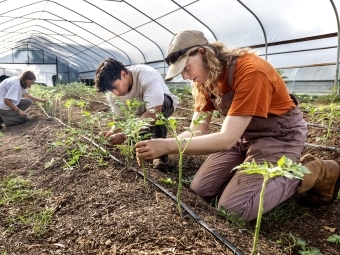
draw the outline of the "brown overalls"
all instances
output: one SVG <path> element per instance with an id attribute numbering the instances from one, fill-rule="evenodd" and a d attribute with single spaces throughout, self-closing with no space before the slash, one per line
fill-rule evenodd
<path id="1" fill-rule="evenodd" d="M 259 202 L 259 197 L 263 180 L 263 176 L 258 174 L 248 175 L 231 171 L 233 168 L 246 161 L 252 161 L 253 159 L 258 163 L 262 164 L 263 160 L 275 164 L 283 155 L 295 161 L 299 159 L 302 150 L 307 136 L 307 124 L 303 118 L 302 113 L 298 106 L 298 101 L 292 94 L 291 96 L 297 107 L 280 116 L 269 115 L 267 119 L 257 117 L 253 117 L 250 123 L 242 136 L 236 144 L 231 150 L 218 152 L 210 155 L 201 167 L 195 176 L 191 184 L 191 189 L 198 195 L 210 202 L 217 196 L 219 197 L 219 206 L 223 207 L 227 212 L 235 213 L 235 217 L 242 217 L 247 221 L 251 221 L 257 217 Z M 285 177 L 276 177 L 267 182 L 264 201 L 264 213 L 267 212 L 296 193 L 297 188 L 302 180 L 298 179 L 289 179 Z M 219 109 L 222 114 L 226 115 L 231 105 L 233 97 L 232 90 L 222 96 L 221 103 L 217 104 L 214 102 L 216 109 Z M 233 68 L 228 68 L 228 76 L 233 78 Z M 229 86 L 233 83 L 228 82 Z"/>

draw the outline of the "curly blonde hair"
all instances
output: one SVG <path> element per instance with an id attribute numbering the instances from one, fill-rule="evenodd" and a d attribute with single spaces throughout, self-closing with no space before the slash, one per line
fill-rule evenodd
<path id="1" fill-rule="evenodd" d="M 217 83 L 217 79 L 221 72 L 224 66 L 228 67 L 233 57 L 237 57 L 242 56 L 246 54 L 256 54 L 256 51 L 248 47 L 244 48 L 227 48 L 222 42 L 216 41 L 218 42 L 211 43 L 205 46 L 201 47 L 205 49 L 205 53 L 203 56 L 203 61 L 204 67 L 207 71 L 208 75 L 206 80 L 202 85 L 196 82 L 192 82 L 193 94 L 196 100 L 196 107 L 202 109 L 205 103 L 205 94 L 208 93 L 212 94 L 216 97 L 217 101 L 221 99 L 221 95 L 219 87 Z M 193 54 L 197 54 L 196 50 Z"/>

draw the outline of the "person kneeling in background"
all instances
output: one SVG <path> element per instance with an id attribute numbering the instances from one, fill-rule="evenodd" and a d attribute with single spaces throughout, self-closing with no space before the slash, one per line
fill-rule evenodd
<path id="1" fill-rule="evenodd" d="M 0 83 L 0 130 L 3 122 L 6 126 L 21 124 L 26 122 L 30 119 L 25 111 L 32 103 L 32 101 L 44 102 L 47 100 L 38 98 L 33 96 L 28 93 L 27 89 L 30 88 L 35 81 L 36 77 L 33 72 L 29 71 L 24 71 L 20 77 L 14 77 L 8 78 L 4 80 Z"/>
<path id="2" fill-rule="evenodd" d="M 108 58 L 99 64 L 96 72 L 95 85 L 98 91 L 107 93 L 107 99 L 111 106 L 113 112 L 119 116 L 121 116 L 119 107 L 115 103 L 118 98 L 124 103 L 128 100 L 136 99 L 141 102 L 146 102 L 137 109 L 136 115 L 142 118 L 151 118 L 155 120 L 152 124 L 150 131 L 152 138 L 166 138 L 167 134 L 167 129 L 165 125 L 153 125 L 157 119 L 157 114 L 162 113 L 166 119 L 171 116 L 179 103 L 178 98 L 170 92 L 158 71 L 151 67 L 146 65 L 135 65 L 126 67 L 120 62 L 111 58 Z M 124 134 L 118 129 L 114 129 L 104 133 L 105 138 L 113 145 L 122 144 L 125 140 Z M 153 168 L 163 171 L 168 171 L 167 159 L 167 155 L 162 155 L 153 160 Z"/>

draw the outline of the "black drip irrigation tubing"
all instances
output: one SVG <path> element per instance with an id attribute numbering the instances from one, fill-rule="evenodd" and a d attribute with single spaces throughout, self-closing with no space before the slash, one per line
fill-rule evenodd
<path id="1" fill-rule="evenodd" d="M 328 146 L 318 145 L 309 143 L 305 143 L 305 146 L 316 147 L 316 148 L 329 149 L 337 151 L 340 151 L 340 148 Z"/>
<path id="2" fill-rule="evenodd" d="M 316 127 L 317 128 L 328 129 L 328 127 L 321 125 L 309 123 L 307 123 L 307 126 Z M 340 131 L 340 128 L 331 127 L 330 129 L 332 130 L 339 131 Z"/>
<path id="3" fill-rule="evenodd" d="M 190 214 L 191 217 L 195 219 L 197 223 L 198 223 L 206 229 L 216 238 L 229 248 L 233 253 L 233 254 L 240 255 L 244 255 L 241 251 L 236 248 L 231 242 L 226 239 L 219 233 L 213 228 L 211 227 L 205 222 L 196 214 L 185 204 L 181 202 L 180 203 L 181 207 Z M 154 180 L 148 176 L 146 176 L 146 179 L 171 198 L 177 203 L 177 197 L 170 192 Z M 108 152 L 110 157 L 117 162 L 137 173 L 139 176 L 144 177 L 143 173 L 132 167 L 128 166 Z M 80 136 L 84 139 L 91 143 L 102 151 L 107 152 L 107 150 L 103 148 L 89 138 L 82 135 L 78 135 Z M 59 119 L 55 117 L 52 117 L 48 115 L 43 107 L 41 107 L 41 108 L 45 115 L 51 118 L 55 119 L 63 125 L 67 127 L 69 127 Z"/>

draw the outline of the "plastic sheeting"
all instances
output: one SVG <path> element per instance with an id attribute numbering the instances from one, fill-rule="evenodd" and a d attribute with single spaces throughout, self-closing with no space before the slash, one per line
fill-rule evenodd
<path id="1" fill-rule="evenodd" d="M 234 0 L 142 0 L 113 1 L 97 0 L 5 0 L 0 2 L 0 65 L 13 63 L 40 64 L 58 60 L 68 63 L 69 67 L 79 73 L 80 78 L 93 78 L 96 67 L 105 58 L 112 57 L 127 65 L 143 63 L 153 66 L 163 75 L 168 69 L 163 60 L 167 53 L 167 47 L 176 32 L 187 29 L 202 30 L 210 42 L 218 40 L 231 47 L 252 46 L 275 67 L 282 70 L 289 81 L 314 80 L 334 80 L 336 73 L 338 34 L 338 25 L 335 11 L 340 8 L 340 0 L 329 1 L 325 0 L 244 0 L 240 1 Z"/>
<path id="2" fill-rule="evenodd" d="M 53 85 L 52 80 L 52 76 L 56 74 L 56 70 L 55 65 L 45 65 L 47 64 L 37 65 L 17 64 L 14 66 L 10 64 L 1 64 L 0 71 L 0 76 L 5 75 L 10 77 L 15 76 L 20 76 L 22 72 L 22 70 L 31 70 L 36 75 L 37 81 L 37 82 L 46 84 L 47 85 L 51 86 Z"/>

